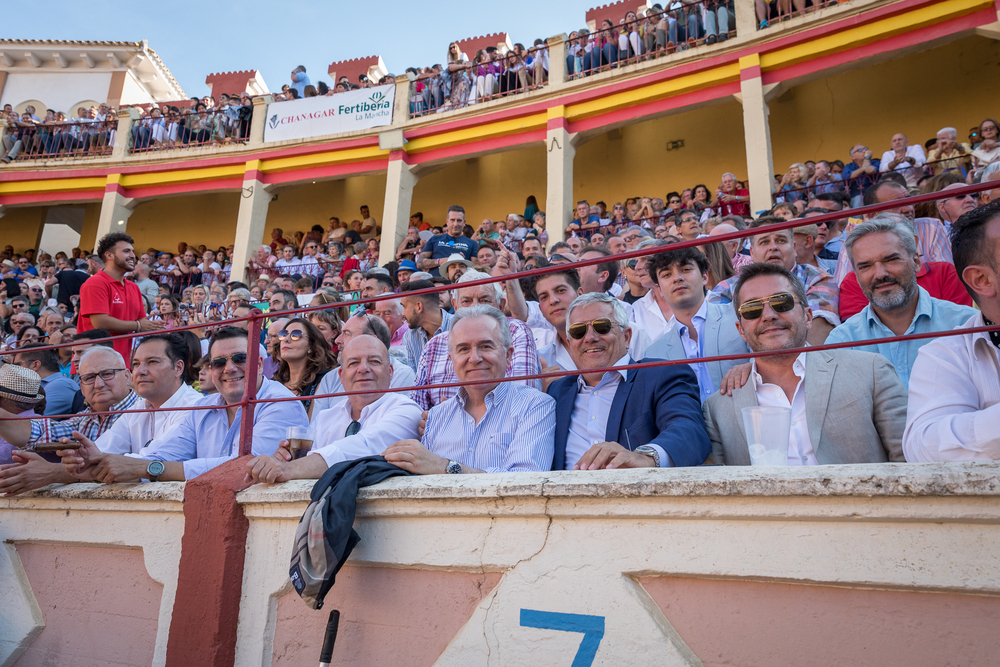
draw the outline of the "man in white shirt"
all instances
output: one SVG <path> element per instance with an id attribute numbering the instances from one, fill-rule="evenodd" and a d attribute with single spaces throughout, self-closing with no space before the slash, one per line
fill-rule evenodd
<path id="1" fill-rule="evenodd" d="M 916 188 L 919 180 L 923 174 L 922 168 L 926 161 L 926 156 L 921 145 L 909 145 L 907 136 L 898 132 L 891 139 L 891 149 L 884 152 L 880 162 L 880 171 L 884 173 L 890 171 L 895 171 L 903 174 L 909 188 Z"/>
<path id="2" fill-rule="evenodd" d="M 989 332 L 942 337 L 922 347 L 917 355 L 909 383 L 909 403 L 903 448 L 907 461 L 918 462 L 943 461 L 988 461 L 1000 459 L 1000 332 Z M 994 201 L 962 216 L 952 226 L 952 246 L 956 270 L 981 311 L 966 322 L 960 328 L 984 327 L 1000 322 L 1000 201 Z"/>
<path id="3" fill-rule="evenodd" d="M 142 400 L 132 407 L 139 409 L 178 408 L 194 405 L 203 395 L 184 382 L 189 378 L 187 345 L 179 334 L 153 334 L 143 339 L 132 353 L 132 378 L 135 391 Z M 80 434 L 74 438 L 86 446 L 95 446 L 103 453 L 124 455 L 137 454 L 157 437 L 162 437 L 186 416 L 185 410 L 162 412 L 127 413 L 123 415 L 94 442 Z M 67 465 L 68 472 L 79 478 L 91 479 L 90 475 L 76 474 L 75 464 Z M 114 456 L 107 463 L 107 469 L 114 469 Z"/>
<path id="4" fill-rule="evenodd" d="M 219 409 L 188 410 L 178 424 L 143 448 L 138 457 L 105 454 L 85 445 L 79 452 L 60 451 L 64 465 L 74 466 L 78 474 L 85 475 L 106 483 L 138 481 L 142 479 L 153 481 L 185 481 L 203 473 L 239 455 L 242 407 L 221 408 L 221 406 L 238 404 L 242 399 L 247 380 L 257 383 L 257 399 L 292 398 L 293 394 L 281 384 L 264 379 L 262 372 L 262 361 L 258 360 L 256 368 L 248 368 L 247 332 L 234 327 L 226 327 L 214 332 L 208 348 L 213 382 L 219 393 L 200 398 L 193 406 L 215 406 Z M 308 426 L 308 418 L 300 401 L 258 403 L 254 407 L 251 454 L 259 455 L 272 454 L 290 426 Z"/>
<path id="5" fill-rule="evenodd" d="M 355 337 L 368 336 L 376 338 L 388 349 L 391 343 L 391 339 L 388 327 L 383 320 L 376 316 L 367 314 L 363 309 L 358 311 L 343 324 L 340 335 L 334 341 L 341 352 Z M 414 387 L 415 373 L 403 360 L 391 357 L 392 372 L 389 387 L 393 388 Z M 323 378 L 317 388 L 315 395 L 319 396 L 343 392 L 345 389 L 338 372 L 328 372 Z M 347 396 L 314 399 L 312 423 L 316 426 L 319 415 L 324 411 L 338 406 L 348 400 Z M 338 363 L 343 364 L 342 352 L 338 356 Z"/>
<path id="6" fill-rule="evenodd" d="M 275 262 L 274 266 L 282 274 L 290 274 L 300 273 L 301 261 L 295 257 L 295 248 L 291 245 L 285 245 L 282 249 L 282 257 Z"/>
<path id="7" fill-rule="evenodd" d="M 750 460 L 741 409 L 754 406 L 790 408 L 791 420 L 787 457 L 787 465 L 903 462 L 902 439 L 906 410 L 906 390 L 890 363 L 880 355 L 851 350 L 828 350 L 792 355 L 764 356 L 753 359 L 749 381 L 729 396 L 715 392 L 704 404 L 705 419 L 716 462 L 728 465 L 750 465 Z M 803 283 L 784 267 L 776 264 L 757 263 L 744 267 L 733 289 L 733 305 L 737 313 L 739 331 L 753 352 L 804 348 L 813 318 Z"/>
<path id="8" fill-rule="evenodd" d="M 332 464 L 381 453 L 395 442 L 416 437 L 421 410 L 405 393 L 388 392 L 394 371 L 385 345 L 373 335 L 360 335 L 352 338 L 342 349 L 340 367 L 329 374 L 337 374 L 344 389 L 351 392 L 370 390 L 370 393 L 353 394 L 330 408 L 314 414 L 313 428 L 316 432 L 316 439 L 308 455 L 294 460 L 287 440 L 283 440 L 273 455 L 256 457 L 247 463 L 247 474 L 256 482 L 272 483 L 298 479 L 318 479 Z"/>

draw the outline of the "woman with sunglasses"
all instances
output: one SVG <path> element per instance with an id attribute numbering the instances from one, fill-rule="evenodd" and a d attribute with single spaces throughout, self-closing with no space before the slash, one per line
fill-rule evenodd
<path id="1" fill-rule="evenodd" d="M 321 379 L 336 366 L 336 358 L 319 329 L 307 320 L 302 318 L 295 318 L 281 331 L 277 333 L 278 345 L 275 358 L 279 365 L 272 379 L 282 384 L 294 394 L 298 396 L 313 396 Z M 312 400 L 305 400 L 302 405 L 311 417 Z"/>

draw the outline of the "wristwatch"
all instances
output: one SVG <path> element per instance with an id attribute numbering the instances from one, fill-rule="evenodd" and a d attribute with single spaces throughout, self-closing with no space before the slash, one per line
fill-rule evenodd
<path id="1" fill-rule="evenodd" d="M 445 471 L 449 474 L 462 474 L 462 465 L 454 460 L 449 460 Z"/>
<path id="2" fill-rule="evenodd" d="M 637 447 L 634 451 L 650 456 L 651 456 L 654 462 L 654 467 L 660 467 L 660 456 L 658 451 L 653 447 L 649 445 L 644 445 Z"/>
<path id="3" fill-rule="evenodd" d="M 162 461 L 156 460 L 152 460 L 148 465 L 146 470 L 148 479 L 152 482 L 157 482 L 159 477 L 164 471 L 165 467 Z"/>

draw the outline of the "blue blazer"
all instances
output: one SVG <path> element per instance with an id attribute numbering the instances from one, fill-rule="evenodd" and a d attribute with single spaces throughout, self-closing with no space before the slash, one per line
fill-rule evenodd
<path id="1" fill-rule="evenodd" d="M 656 443 L 667 452 L 675 466 L 693 466 L 702 464 L 712 451 L 704 420 L 696 376 L 687 364 L 674 366 L 631 370 L 626 381 L 620 384 L 614 397 L 607 426 L 605 439 L 631 449 L 645 444 Z M 577 376 L 567 376 L 551 383 L 546 392 L 556 400 L 556 420 L 554 470 L 566 469 L 566 446 L 573 409 L 578 392 Z M 657 359 L 645 358 L 642 362 L 653 361 Z"/>

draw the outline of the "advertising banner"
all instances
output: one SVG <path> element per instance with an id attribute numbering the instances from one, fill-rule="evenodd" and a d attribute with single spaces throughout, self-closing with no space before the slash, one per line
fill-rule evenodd
<path id="1" fill-rule="evenodd" d="M 268 106 L 264 137 L 264 143 L 296 139 L 302 139 L 390 125 L 392 121 L 395 89 L 394 84 L 339 93 L 329 96 L 320 96 L 274 103 Z"/>

